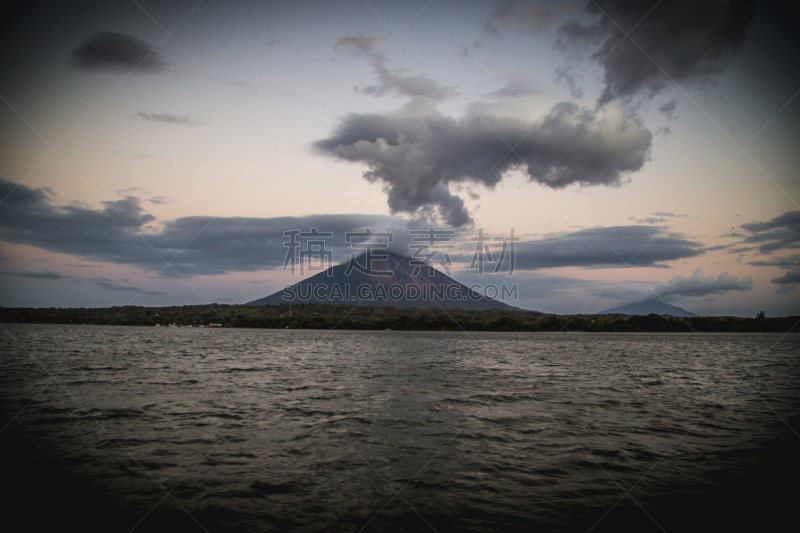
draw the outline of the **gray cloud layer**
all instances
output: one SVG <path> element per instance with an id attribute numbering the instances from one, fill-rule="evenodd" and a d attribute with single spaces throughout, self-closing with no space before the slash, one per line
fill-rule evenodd
<path id="1" fill-rule="evenodd" d="M 742 279 L 730 275 L 726 272 L 721 274 L 716 278 L 712 276 L 705 277 L 702 269 L 697 269 L 691 277 L 678 276 L 665 283 L 658 283 L 648 287 L 617 287 L 607 288 L 602 291 L 603 295 L 630 302 L 643 301 L 657 296 L 668 302 L 673 302 L 685 298 L 721 295 L 737 291 L 751 291 L 753 287 L 752 277 L 748 276 Z"/>
<path id="2" fill-rule="evenodd" d="M 595 49 L 592 58 L 600 62 L 604 70 L 605 88 L 600 98 L 600 103 L 641 94 L 653 96 L 669 83 L 670 78 L 679 83 L 686 82 L 702 84 L 720 72 L 728 60 L 741 49 L 749 26 L 754 18 L 756 3 L 752 0 L 678 0 L 661 3 L 645 18 L 654 4 L 637 0 L 598 0 L 587 2 L 586 11 L 601 18 L 595 25 L 584 26 L 574 21 L 561 26 L 557 46 L 563 50 Z M 636 43 L 624 37 L 624 33 L 633 30 L 629 37 Z"/>
<path id="3" fill-rule="evenodd" d="M 754 266 L 772 266 L 792 270 L 790 269 L 800 268 L 800 255 L 793 255 L 795 256 L 783 257 L 778 257 L 767 260 L 752 261 L 747 264 Z"/>
<path id="4" fill-rule="evenodd" d="M 745 243 L 759 244 L 759 252 L 767 254 L 784 249 L 800 249 L 800 210 L 783 213 L 767 222 L 757 222 L 742 224 L 741 229 L 748 233 L 744 237 Z"/>
<path id="5" fill-rule="evenodd" d="M 333 237 L 326 241 L 326 248 L 334 252 L 334 263 L 346 259 L 355 249 L 345 242 L 344 233 L 371 226 L 374 231 L 395 231 L 393 251 L 409 253 L 407 230 L 415 226 L 413 222 L 395 217 L 376 215 L 315 215 L 302 217 L 248 218 L 184 217 L 166 222 L 157 230 L 151 226 L 155 219 L 141 209 L 138 199 L 131 197 L 107 203 L 99 210 L 76 206 L 58 207 L 51 205 L 45 192 L 20 185 L 8 198 L 0 211 L 0 240 L 10 243 L 32 245 L 49 251 L 74 255 L 100 262 L 131 265 L 153 271 L 161 271 L 167 261 L 177 257 L 173 264 L 183 277 L 280 268 L 287 252 L 283 232 L 297 229 L 306 232 L 315 227 L 322 232 L 333 232 Z M 622 266 L 621 257 L 632 265 L 663 267 L 663 262 L 704 254 L 702 245 L 679 234 L 669 233 L 658 227 L 627 226 L 584 230 L 516 245 L 516 270 L 532 270 L 568 266 L 577 266 L 593 268 Z M 24 273 L 28 277 L 59 279 L 60 273 Z M 0 195 L 5 195 L 14 187 L 13 183 L 0 180 Z M 462 240 L 465 234 L 456 232 L 453 243 Z M 170 268 L 163 275 L 177 276 Z"/>
<path id="6" fill-rule="evenodd" d="M 766 222 L 755 222 L 742 224 L 739 232 L 732 232 L 729 236 L 741 238 L 741 242 L 723 247 L 731 253 L 741 253 L 757 249 L 762 254 L 771 255 L 775 252 L 786 250 L 796 250 L 800 248 L 800 210 L 786 212 Z M 760 267 L 776 267 L 789 270 L 785 274 L 770 281 L 780 286 L 777 293 L 787 293 L 800 283 L 800 254 L 790 256 L 776 256 L 749 262 L 750 265 Z"/>
<path id="7" fill-rule="evenodd" d="M 165 295 L 166 293 L 138 288 L 133 286 L 123 285 L 115 283 L 109 278 L 82 278 L 60 274 L 49 270 L 39 272 L 33 271 L 16 271 L 0 272 L 0 275 L 8 275 L 28 278 L 42 280 L 70 280 L 74 282 L 90 282 L 104 289 L 109 290 L 127 292 L 134 292 L 149 295 Z"/>
<path id="8" fill-rule="evenodd" d="M 166 58 L 151 46 L 129 35 L 110 32 L 100 32 L 89 38 L 73 51 L 71 56 L 72 64 L 79 69 L 92 71 L 115 70 L 129 70 L 138 66 L 138 70 L 149 72 L 157 72 L 166 69 L 167 65 Z"/>
<path id="9" fill-rule="evenodd" d="M 558 236 L 516 245 L 515 264 L 517 270 L 532 270 L 570 266 L 597 268 L 602 267 L 623 267 L 627 262 L 630 266 L 665 267 L 663 262 L 698 256 L 705 253 L 701 243 L 689 239 L 684 235 L 665 232 L 662 228 L 650 226 L 620 226 L 577 231 Z"/>
<path id="10" fill-rule="evenodd" d="M 712 295 L 718 295 L 733 291 L 751 291 L 753 287 L 752 278 L 749 276 L 742 279 L 730 275 L 726 272 L 719 275 L 716 279 L 712 276 L 705 277 L 702 269 L 697 269 L 690 278 L 679 276 L 671 280 L 666 284 L 661 284 L 656 287 L 657 292 L 662 296 L 698 297 Z"/>
<path id="11" fill-rule="evenodd" d="M 783 287 L 777 291 L 780 292 L 788 292 L 791 287 L 789 286 L 800 285 L 800 268 L 792 270 L 781 276 L 777 278 L 771 280 L 771 282 L 782 286 Z"/>
<path id="12" fill-rule="evenodd" d="M 440 216 L 449 224 L 456 227 L 472 222 L 462 199 L 449 193 L 449 185 L 464 182 L 479 183 L 491 188 L 501 180 L 505 172 L 516 167 L 525 168 L 530 180 L 552 188 L 562 188 L 572 184 L 591 185 L 618 185 L 624 175 L 639 170 L 649 158 L 652 134 L 637 121 L 623 116 L 610 106 L 590 111 L 572 103 L 560 102 L 538 124 L 530 124 L 514 117 L 468 116 L 458 120 L 441 115 L 432 108 L 418 112 L 425 105 L 418 100 L 408 105 L 404 113 L 391 116 L 352 113 L 344 118 L 336 131 L 329 138 L 316 142 L 315 146 L 324 152 L 348 161 L 364 163 L 370 168 L 363 175 L 370 182 L 381 182 L 388 194 L 388 202 L 393 213 L 413 213 L 425 206 L 437 206 Z"/>
<path id="13" fill-rule="evenodd" d="M 307 231 L 312 227 L 335 233 L 328 248 L 346 257 L 351 247 L 345 243 L 344 232 L 360 229 L 359 224 L 376 227 L 403 227 L 406 221 L 392 217 L 373 215 L 321 215 L 302 217 L 253 218 L 240 217 L 216 218 L 202 216 L 181 218 L 165 222 L 158 232 L 150 224 L 156 220 L 141 208 L 139 200 L 133 197 L 105 202 L 103 208 L 98 210 L 78 206 L 56 207 L 51 205 L 45 192 L 20 185 L 7 199 L 0 210 L 0 240 L 10 243 L 32 245 L 49 251 L 74 255 L 96 261 L 137 266 L 145 269 L 159 271 L 185 247 L 183 251 L 172 264 L 181 275 L 190 276 L 261 270 L 282 266 L 286 251 L 283 232 L 296 229 Z M 0 197 L 5 197 L 14 187 L 14 183 L 0 180 Z M 170 268 L 163 275 L 178 276 Z"/>

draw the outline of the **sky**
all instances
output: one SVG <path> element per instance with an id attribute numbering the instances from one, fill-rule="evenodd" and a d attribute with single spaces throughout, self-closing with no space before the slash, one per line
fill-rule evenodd
<path id="1" fill-rule="evenodd" d="M 465 285 L 516 287 L 506 302 L 522 308 L 561 314 L 590 313 L 646 299 L 664 301 L 703 315 L 800 315 L 800 21 L 790 2 L 711 1 L 479 2 L 452 1 L 230 2 L 80 1 L 72 2 L 16 2 L 2 9 L 0 40 L 0 307 L 60 307 L 155 306 L 245 302 L 266 296 L 319 270 L 286 268 L 289 232 L 324 232 L 323 245 L 334 265 L 361 251 L 346 234 L 370 231 L 392 236 L 372 239 L 409 256 L 426 241 L 426 257 Z M 425 241 L 417 232 L 433 228 L 437 239 Z"/>

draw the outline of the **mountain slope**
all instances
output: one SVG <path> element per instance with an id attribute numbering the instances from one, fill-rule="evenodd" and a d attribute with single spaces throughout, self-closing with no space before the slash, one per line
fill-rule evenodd
<path id="1" fill-rule="evenodd" d="M 516 308 L 484 296 L 434 269 L 424 266 L 420 268 L 409 263 L 410 259 L 388 252 L 371 255 L 369 273 L 362 272 L 358 267 L 367 265 L 367 256 L 363 255 L 353 258 L 346 263 L 335 266 L 268 296 L 249 302 L 248 305 L 277 305 L 283 303 L 321 303 L 354 304 L 373 306 L 411 307 L 440 309 L 512 309 Z M 417 275 L 411 275 L 419 268 Z M 374 272 L 386 272 L 379 275 Z"/>
<path id="2" fill-rule="evenodd" d="M 647 300 L 647 301 L 629 304 L 595 313 L 599 315 L 614 314 L 637 315 L 647 315 L 651 314 L 686 317 L 697 317 L 698 315 L 674 305 L 669 305 L 661 301 L 655 300 Z"/>

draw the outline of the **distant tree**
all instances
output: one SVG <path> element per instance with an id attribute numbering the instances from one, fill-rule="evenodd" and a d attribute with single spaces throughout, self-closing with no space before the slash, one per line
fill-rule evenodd
<path id="1" fill-rule="evenodd" d="M 765 313 L 763 310 L 759 312 L 756 317 L 758 319 L 765 319 L 766 317 Z"/>

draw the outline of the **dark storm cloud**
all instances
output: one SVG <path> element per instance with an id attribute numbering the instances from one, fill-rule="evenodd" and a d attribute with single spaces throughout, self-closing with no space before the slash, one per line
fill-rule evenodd
<path id="1" fill-rule="evenodd" d="M 560 102 L 537 124 L 529 124 L 517 118 L 486 115 L 472 115 L 457 120 L 440 114 L 417 99 L 397 115 L 351 114 L 345 117 L 331 136 L 314 144 L 323 152 L 348 161 L 364 163 L 370 168 L 363 175 L 368 181 L 382 183 L 388 195 L 388 202 L 392 213 L 414 213 L 422 207 L 436 206 L 441 217 L 450 225 L 456 227 L 469 223 L 471 219 L 462 200 L 449 192 L 449 185 L 466 182 L 479 183 L 491 188 L 501 181 L 505 172 L 517 167 L 526 169 L 529 180 L 558 190 L 572 184 L 589 185 L 617 185 L 626 174 L 639 170 L 649 158 L 652 134 L 637 121 L 623 116 L 608 106 L 595 110 L 583 109 L 572 103 Z"/>
<path id="2" fill-rule="evenodd" d="M 138 112 L 136 114 L 137 117 L 151 122 L 180 125 L 197 125 L 201 123 L 187 115 L 165 114 Z"/>
<path id="3" fill-rule="evenodd" d="M 72 64 L 79 69 L 92 71 L 115 70 L 129 70 L 138 66 L 138 70 L 150 72 L 156 72 L 164 70 L 167 66 L 166 58 L 151 46 L 129 35 L 110 32 L 100 32 L 89 38 L 71 53 Z"/>
<path id="4" fill-rule="evenodd" d="M 628 287 L 609 287 L 600 291 L 603 295 L 626 301 L 641 301 L 656 295 L 668 302 L 691 297 L 704 297 L 722 295 L 732 292 L 747 292 L 753 290 L 753 282 L 750 276 L 740 279 L 736 276 L 732 276 L 725 272 L 716 277 L 710 276 L 706 277 L 701 269 L 696 269 L 691 277 L 678 276 L 665 283 L 658 283 L 650 286 Z"/>
<path id="5" fill-rule="evenodd" d="M 135 266 L 158 272 L 177 256 L 172 266 L 183 276 L 218 274 L 269 269 L 282 266 L 286 253 L 284 232 L 297 229 L 308 233 L 313 226 L 321 232 L 333 232 L 334 236 L 326 241 L 338 260 L 348 257 L 352 247 L 345 243 L 344 232 L 358 230 L 363 226 L 406 229 L 407 221 L 393 217 L 374 215 L 322 215 L 299 217 L 256 218 L 236 217 L 223 218 L 203 217 L 185 217 L 165 222 L 159 229 L 153 227 L 154 218 L 142 209 L 138 199 L 131 197 L 107 203 L 99 210 L 79 206 L 56 207 L 50 204 L 47 196 L 43 191 L 19 185 L 0 208 L 0 241 L 29 245 L 54 252 L 70 254 L 94 261 Z M 14 188 L 15 184 L 0 179 L 0 197 L 4 197 Z M 178 276 L 172 269 L 167 268 L 162 275 Z"/>
<path id="6" fill-rule="evenodd" d="M 595 48 L 592 58 L 600 62 L 604 70 L 605 88 L 599 100 L 600 103 L 641 94 L 651 97 L 673 80 L 679 83 L 687 82 L 701 85 L 721 72 L 728 60 L 741 50 L 749 26 L 755 16 L 756 4 L 755 0 L 712 0 L 699 2 L 695 0 L 675 0 L 661 3 L 649 14 L 654 4 L 637 0 L 597 0 L 586 3 L 586 11 L 599 17 L 598 23 L 586 26 L 573 21 L 561 26 L 556 46 L 565 49 Z M 596 45 L 600 33 L 604 36 L 601 44 Z M 624 37 L 624 32 L 632 31 L 629 39 Z"/>
<path id="7" fill-rule="evenodd" d="M 355 57 L 365 57 L 374 65 L 375 73 L 379 80 L 378 84 L 361 88 L 354 87 L 355 91 L 375 97 L 391 94 L 398 96 L 414 97 L 419 96 L 441 101 L 451 98 L 457 94 L 454 88 L 442 85 L 425 76 L 404 76 L 398 71 L 390 71 L 386 66 L 388 60 L 384 54 L 375 51 L 375 46 L 381 39 L 364 36 L 346 36 L 338 39 L 334 45 L 334 52 Z"/>
<path id="8" fill-rule="evenodd" d="M 787 212 L 767 222 L 756 222 L 743 224 L 739 227 L 747 234 L 732 233 L 733 236 L 744 237 L 744 242 L 759 245 L 758 249 L 762 253 L 768 254 L 783 249 L 800 249 L 800 210 Z"/>
<path id="9" fill-rule="evenodd" d="M 684 235 L 665 232 L 662 228 L 649 226 L 618 226 L 576 231 L 557 236 L 525 243 L 518 243 L 515 252 L 515 266 L 517 270 L 533 270 L 571 266 L 594 268 L 623 267 L 626 263 L 631 266 L 650 267 L 667 267 L 663 262 L 698 256 L 705 253 L 701 243 L 689 239 Z"/>

